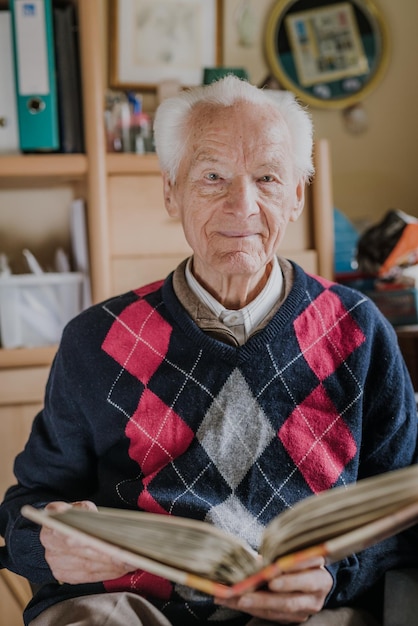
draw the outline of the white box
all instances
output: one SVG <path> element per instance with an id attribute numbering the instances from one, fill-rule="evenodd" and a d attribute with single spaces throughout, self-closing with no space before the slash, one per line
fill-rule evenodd
<path id="1" fill-rule="evenodd" d="M 63 328 L 68 321 L 81 311 L 81 302 L 83 274 L 76 272 L 65 273 L 23 274 L 0 276 L 0 330 L 1 344 L 3 348 L 33 347 L 55 344 L 59 342 Z"/>

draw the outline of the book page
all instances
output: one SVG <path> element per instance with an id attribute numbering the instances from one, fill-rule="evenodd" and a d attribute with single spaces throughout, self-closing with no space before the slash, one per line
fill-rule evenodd
<path id="1" fill-rule="evenodd" d="M 291 509 L 287 510 L 270 522 L 265 531 L 261 551 L 266 561 L 271 561 L 283 554 L 325 541 L 388 515 L 408 505 L 418 501 L 418 465 L 416 465 L 365 479 L 347 486 L 338 487 L 300 501 Z"/>

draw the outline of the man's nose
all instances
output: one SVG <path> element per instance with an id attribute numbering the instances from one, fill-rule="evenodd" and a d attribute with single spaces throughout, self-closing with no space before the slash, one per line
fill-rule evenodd
<path id="1" fill-rule="evenodd" d="M 228 192 L 227 203 L 227 210 L 243 217 L 245 217 L 254 213 L 258 212 L 258 207 L 256 199 L 256 193 L 255 186 L 247 179 L 243 177 L 235 179 L 231 182 Z"/>

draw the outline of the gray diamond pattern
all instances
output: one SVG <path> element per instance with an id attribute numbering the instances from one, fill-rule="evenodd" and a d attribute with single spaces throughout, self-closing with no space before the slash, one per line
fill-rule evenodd
<path id="1" fill-rule="evenodd" d="M 209 408 L 197 433 L 197 438 L 214 464 L 233 490 L 238 486 L 247 472 L 254 464 L 271 441 L 277 435 L 253 395 L 240 371 L 235 369 Z M 229 407 L 228 398 L 232 394 L 236 396 L 233 413 Z"/>
<path id="2" fill-rule="evenodd" d="M 275 432 L 250 390 L 244 378 L 238 369 L 235 369 L 208 410 L 197 433 L 197 437 L 205 451 L 231 488 L 232 492 L 229 498 L 210 511 L 206 520 L 244 539 L 252 546 L 258 547 L 263 527 L 245 507 L 234 492 L 249 470 L 256 464 L 258 459 L 275 436 Z M 230 404 L 226 399 L 233 393 L 237 398 L 233 413 L 229 408 Z"/>

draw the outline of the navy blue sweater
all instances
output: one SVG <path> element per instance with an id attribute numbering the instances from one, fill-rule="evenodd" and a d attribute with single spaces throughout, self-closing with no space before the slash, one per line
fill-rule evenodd
<path id="1" fill-rule="evenodd" d="M 289 295 L 267 326 L 239 347 L 228 345 L 204 333 L 185 311 L 174 293 L 171 276 L 163 283 L 157 283 L 95 305 L 71 321 L 66 328 L 47 385 L 44 409 L 36 416 L 28 444 L 15 462 L 17 485 L 10 488 L 0 509 L 0 531 L 7 543 L 1 552 L 1 564 L 43 586 L 25 613 L 26 624 L 44 608 L 69 596 L 127 589 L 143 595 L 156 604 L 174 624 L 198 623 L 207 619 L 230 620 L 231 613 L 212 604 L 211 599 L 141 571 L 116 580 L 86 585 L 57 585 L 47 565 L 39 538 L 39 529 L 19 516 L 24 502 L 40 506 L 52 500 L 93 500 L 97 505 L 145 510 L 206 520 L 244 539 L 257 549 L 264 526 L 279 513 L 305 496 L 416 462 L 416 409 L 413 390 L 391 326 L 365 296 L 351 289 L 308 275 L 295 265 L 294 283 Z M 326 604 L 330 607 L 351 604 L 377 581 L 387 568 L 413 561 L 405 533 L 329 567 L 335 582 Z"/>

